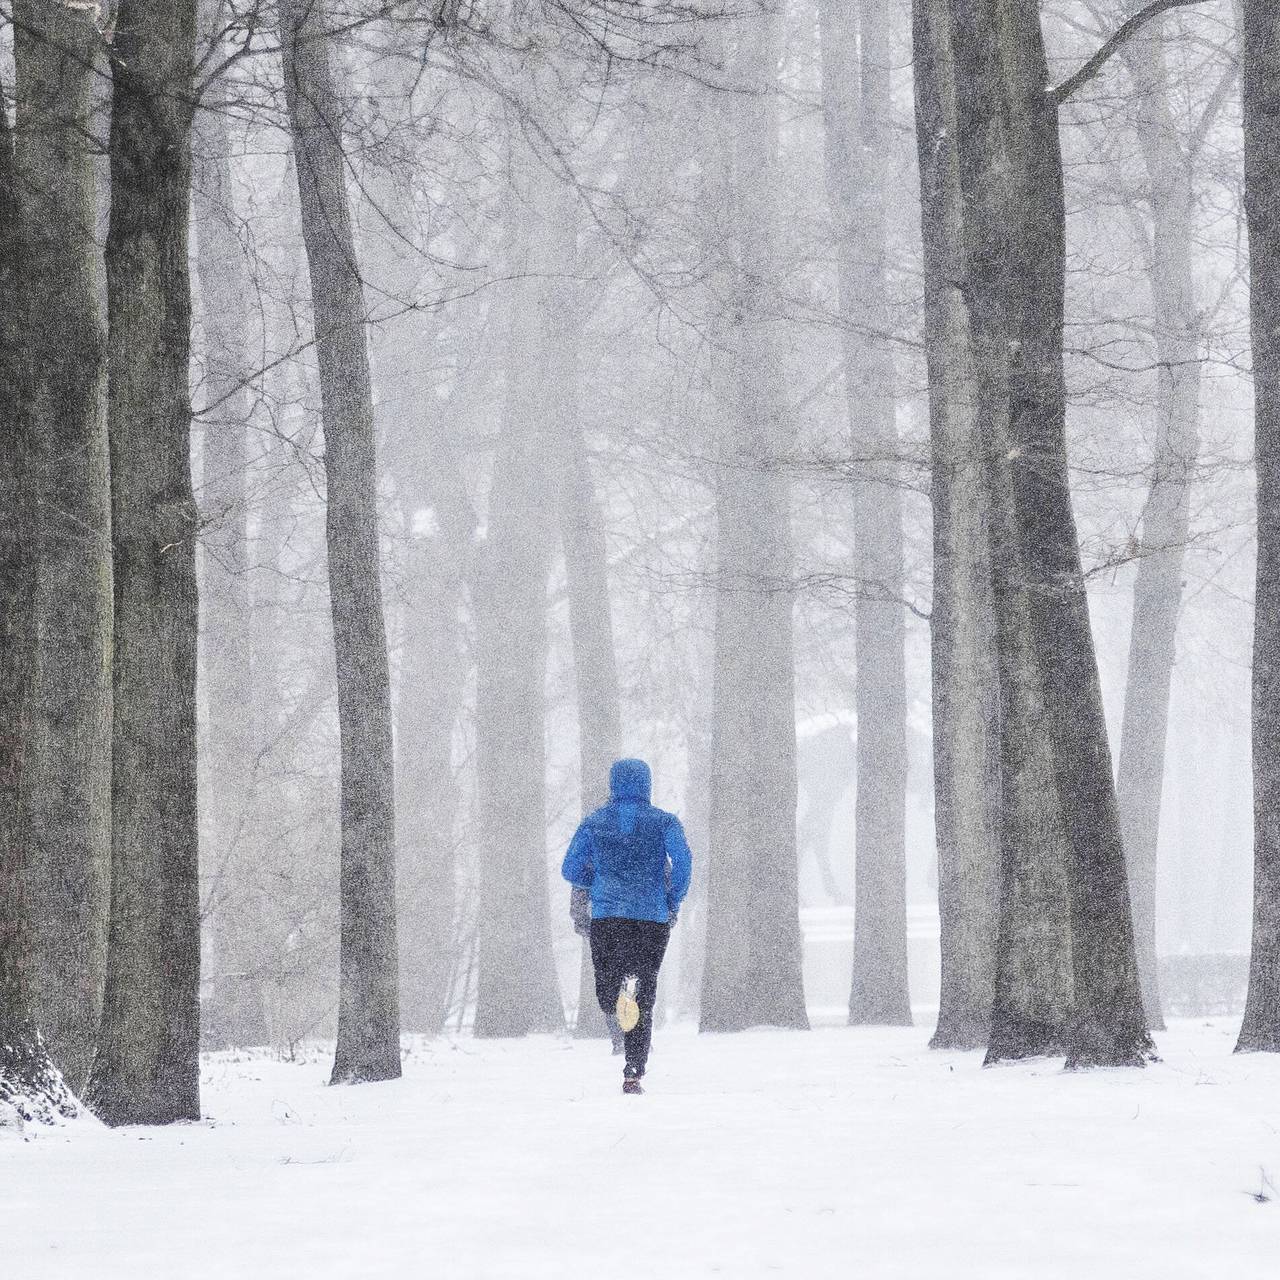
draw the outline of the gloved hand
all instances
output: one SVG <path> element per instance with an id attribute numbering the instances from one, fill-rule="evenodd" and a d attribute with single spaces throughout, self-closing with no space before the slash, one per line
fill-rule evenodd
<path id="1" fill-rule="evenodd" d="M 571 889 L 569 910 L 575 932 L 584 937 L 589 937 L 591 920 L 590 894 L 588 889 L 574 886 Z"/>
<path id="2" fill-rule="evenodd" d="M 668 902 L 669 919 L 668 922 L 670 928 L 674 928 L 677 922 L 679 909 L 681 904 L 678 902 L 673 902 L 669 897 Z"/>

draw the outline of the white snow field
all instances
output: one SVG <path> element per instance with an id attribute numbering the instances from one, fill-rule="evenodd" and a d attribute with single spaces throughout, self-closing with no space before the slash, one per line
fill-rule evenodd
<path id="1" fill-rule="evenodd" d="M 619 1066 L 605 1045 L 547 1038 L 500 1042 L 443 1039 L 412 1044 L 401 1082 L 326 1088 L 327 1060 L 318 1048 L 301 1063 L 219 1053 L 204 1061 L 204 1124 L 111 1132 L 91 1121 L 0 1142 L 0 1274 L 13 1280 L 258 1280 L 362 1280 L 366 1277 L 659 1280 L 675 1277 L 1016 1277 L 1020 1280 L 1280 1277 L 1280 1056 L 1232 1057 L 1234 1020 L 1177 1024 L 1159 1040 L 1165 1061 L 1146 1070 L 1066 1074 L 1055 1061 L 982 1069 L 979 1055 L 929 1052 L 928 1029 L 832 1029 L 701 1038 L 685 1027 L 658 1032 L 644 1098 L 622 1097 Z"/>

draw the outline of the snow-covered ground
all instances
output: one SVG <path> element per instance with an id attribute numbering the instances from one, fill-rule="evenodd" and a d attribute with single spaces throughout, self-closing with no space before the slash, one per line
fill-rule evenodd
<path id="1" fill-rule="evenodd" d="M 300 1063 L 214 1054 L 204 1064 L 204 1124 L 111 1132 L 89 1122 L 0 1143 L 0 1275 L 19 1280 L 232 1280 L 362 1280 L 366 1277 L 648 1280 L 687 1276 L 893 1278 L 1131 1279 L 1280 1277 L 1280 1191 L 1280 1115 L 1280 1057 L 1232 1057 L 1234 1022 L 1177 1024 L 1159 1042 L 1165 1061 L 1144 1071 L 1065 1074 L 1055 1062 L 982 1070 L 978 1055 L 929 1052 L 926 1029 L 768 1032 L 709 1038 L 679 1027 L 659 1032 L 644 1098 L 623 1097 L 607 1046 L 544 1038 L 517 1042 L 429 1041 L 410 1048 L 401 1082 L 329 1089 L 321 1052 Z"/>

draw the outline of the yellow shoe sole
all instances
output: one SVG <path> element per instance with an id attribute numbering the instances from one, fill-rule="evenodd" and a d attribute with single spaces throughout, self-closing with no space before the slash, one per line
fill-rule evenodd
<path id="1" fill-rule="evenodd" d="M 634 1029 L 638 1023 L 640 1016 L 640 1008 L 633 994 L 634 980 L 628 980 L 619 994 L 616 1005 L 616 1017 L 623 1032 L 628 1033 Z"/>

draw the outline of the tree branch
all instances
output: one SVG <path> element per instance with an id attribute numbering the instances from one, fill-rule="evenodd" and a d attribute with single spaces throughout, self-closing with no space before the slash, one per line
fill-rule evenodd
<path id="1" fill-rule="evenodd" d="M 1080 69 L 1056 88 L 1049 90 L 1049 94 L 1054 103 L 1059 106 L 1070 98 L 1082 86 L 1097 76 L 1105 65 L 1125 43 L 1131 39 L 1152 20 L 1170 10 L 1204 2 L 1204 0 L 1153 0 L 1123 23 L 1116 31 Z"/>

